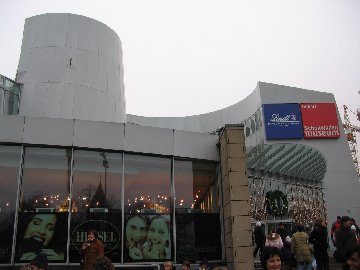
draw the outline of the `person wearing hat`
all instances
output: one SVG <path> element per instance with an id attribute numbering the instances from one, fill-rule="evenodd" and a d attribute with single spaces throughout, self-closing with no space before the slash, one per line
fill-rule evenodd
<path id="1" fill-rule="evenodd" d="M 256 247 L 255 248 L 253 252 L 253 256 L 255 259 L 259 250 L 259 253 L 261 257 L 261 253 L 265 244 L 266 238 L 266 236 L 263 230 L 261 224 L 262 226 L 261 222 L 257 222 L 253 233 Z"/>
<path id="2" fill-rule="evenodd" d="M 336 252 L 336 261 L 342 263 L 344 267 L 346 263 L 346 258 L 345 253 L 348 248 L 350 248 L 356 244 L 356 239 L 355 235 L 351 229 L 350 226 L 350 217 L 344 215 L 341 219 L 341 226 L 339 230 L 335 232 Z"/>
<path id="3" fill-rule="evenodd" d="M 48 268 L 48 262 L 46 254 L 40 253 L 30 262 L 28 269 L 29 267 L 32 270 L 47 270 Z"/>

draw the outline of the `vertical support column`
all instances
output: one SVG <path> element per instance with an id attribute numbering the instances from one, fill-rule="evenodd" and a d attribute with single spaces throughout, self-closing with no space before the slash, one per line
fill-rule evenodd
<path id="1" fill-rule="evenodd" d="M 245 149 L 244 129 L 243 125 L 226 125 L 220 137 L 220 148 L 221 162 L 224 216 L 224 226 L 226 253 L 226 260 L 230 270 L 247 270 L 254 269 L 254 262 L 252 254 L 253 249 L 252 244 L 252 235 L 250 211 L 249 191 L 247 173 L 247 165 Z"/>

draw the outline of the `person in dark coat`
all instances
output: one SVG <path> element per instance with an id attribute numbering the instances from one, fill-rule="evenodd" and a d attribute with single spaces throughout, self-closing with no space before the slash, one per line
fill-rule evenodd
<path id="1" fill-rule="evenodd" d="M 261 226 L 262 225 L 261 222 L 257 222 L 256 226 L 253 233 L 254 234 L 255 242 L 256 247 L 255 248 L 253 252 L 253 257 L 256 258 L 258 251 L 260 251 L 260 255 L 261 257 L 261 253 L 265 244 L 266 238 L 266 236 Z"/>
<path id="2" fill-rule="evenodd" d="M 355 235 L 351 229 L 350 226 L 350 217 L 344 215 L 341 219 L 341 226 L 339 230 L 335 232 L 335 237 L 337 257 L 337 261 L 342 263 L 344 266 L 346 263 L 346 258 L 345 256 L 346 250 L 352 247 L 356 244 L 356 239 Z"/>
<path id="3" fill-rule="evenodd" d="M 324 225 L 323 219 L 322 218 L 318 218 L 315 222 L 313 231 L 312 231 L 310 235 L 309 242 L 313 244 L 314 248 L 314 255 L 317 265 L 317 270 L 329 270 L 329 258 L 327 250 L 329 246 L 328 241 L 328 233 L 327 229 Z"/>
<path id="4" fill-rule="evenodd" d="M 286 239 L 286 238 L 288 235 L 287 230 L 285 228 L 284 224 L 281 222 L 280 222 L 277 229 L 276 228 L 276 233 L 280 235 L 281 238 L 283 243 L 285 243 Z"/>
<path id="5" fill-rule="evenodd" d="M 84 262 L 82 270 L 93 270 L 94 265 L 96 258 L 100 256 L 104 256 L 104 247 L 102 243 L 98 238 L 98 234 L 96 230 L 91 228 L 88 232 L 87 236 L 88 240 L 82 245 L 81 250 L 81 255 L 83 256 Z"/>

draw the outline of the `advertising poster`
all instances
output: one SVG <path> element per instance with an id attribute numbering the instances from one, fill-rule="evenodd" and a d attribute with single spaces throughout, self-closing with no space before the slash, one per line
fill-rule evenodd
<path id="1" fill-rule="evenodd" d="M 97 231 L 98 235 L 98 239 L 103 243 L 105 256 L 109 258 L 115 263 L 121 262 L 121 213 L 94 213 L 90 215 L 89 213 L 77 213 L 72 216 L 71 232 L 70 255 L 70 262 L 80 262 L 80 250 L 82 245 L 88 238 L 87 234 L 89 230 L 93 229 Z"/>
<path id="2" fill-rule="evenodd" d="M 169 214 L 164 215 L 144 214 L 138 214 L 134 215 L 126 215 L 124 250 L 124 262 L 156 261 L 162 261 L 171 260 L 172 254 L 171 220 Z"/>
<path id="3" fill-rule="evenodd" d="M 49 262 L 66 262 L 67 233 L 68 213 L 47 213 L 23 212 L 19 214 L 16 251 L 16 262 L 27 262 L 32 260 L 40 252 L 46 254 Z"/>
<path id="4" fill-rule="evenodd" d="M 304 135 L 304 139 L 319 138 L 338 138 L 340 135 L 335 103 L 300 103 Z"/>
<path id="5" fill-rule="evenodd" d="M 266 136 L 266 140 L 277 139 L 299 139 L 303 137 L 303 133 L 302 129 L 300 109 L 298 104 L 294 104 L 291 103 L 287 104 L 264 104 L 263 106 L 264 120 Z"/>

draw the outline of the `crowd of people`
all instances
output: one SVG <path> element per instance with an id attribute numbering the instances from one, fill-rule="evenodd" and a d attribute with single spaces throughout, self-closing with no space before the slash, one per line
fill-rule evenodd
<path id="1" fill-rule="evenodd" d="M 260 252 L 260 260 L 264 269 L 291 269 L 295 268 L 299 270 L 329 270 L 329 236 L 327 228 L 323 219 L 319 218 L 314 221 L 313 227 L 309 225 L 296 224 L 296 229 L 290 233 L 286 230 L 283 223 L 279 224 L 278 228 L 271 228 L 269 234 L 265 235 L 260 222 L 257 222 L 253 232 L 255 244 L 253 255 L 255 259 Z M 339 268 L 346 270 L 360 270 L 360 230 L 354 219 L 347 216 L 337 217 L 331 228 L 330 238 L 333 244 L 336 249 L 333 256 Z"/>
<path id="2" fill-rule="evenodd" d="M 261 222 L 257 222 L 253 233 L 256 246 L 253 253 L 255 259 L 259 252 L 261 265 L 265 269 L 279 270 L 295 268 L 299 270 L 329 270 L 329 235 L 324 219 L 317 218 L 312 226 L 306 225 L 300 223 L 296 224 L 295 229 L 289 234 L 282 222 L 275 228 L 271 228 L 268 235 L 265 235 Z M 126 238 L 128 246 L 129 256 L 134 259 L 152 258 L 161 259 L 166 259 L 168 254 L 166 250 L 170 238 L 168 219 L 163 216 L 157 216 L 148 221 L 142 216 L 136 215 L 128 219 L 126 227 Z M 341 216 L 331 226 L 330 238 L 336 250 L 332 255 L 336 261 L 343 270 L 360 270 L 360 230 L 354 219 L 347 216 Z M 111 270 L 115 269 L 110 259 L 104 256 L 104 246 L 98 238 L 98 233 L 94 228 L 87 231 L 87 239 L 80 248 L 82 270 Z M 31 262 L 23 266 L 22 270 L 48 270 L 48 262 L 52 255 L 42 249 L 38 254 L 31 254 Z M 207 259 L 203 259 L 198 266 L 197 270 L 210 270 Z M 177 269 L 170 260 L 163 264 L 164 270 L 172 270 Z M 26 237 L 35 237 L 32 227 L 28 226 L 25 233 Z M 181 270 L 190 270 L 190 262 L 184 260 Z M 227 270 L 226 266 L 217 266 L 212 270 Z M 49 242 L 44 238 L 44 246 Z M 150 250 L 146 243 L 152 246 Z M 37 221 L 35 226 L 39 226 Z"/>

